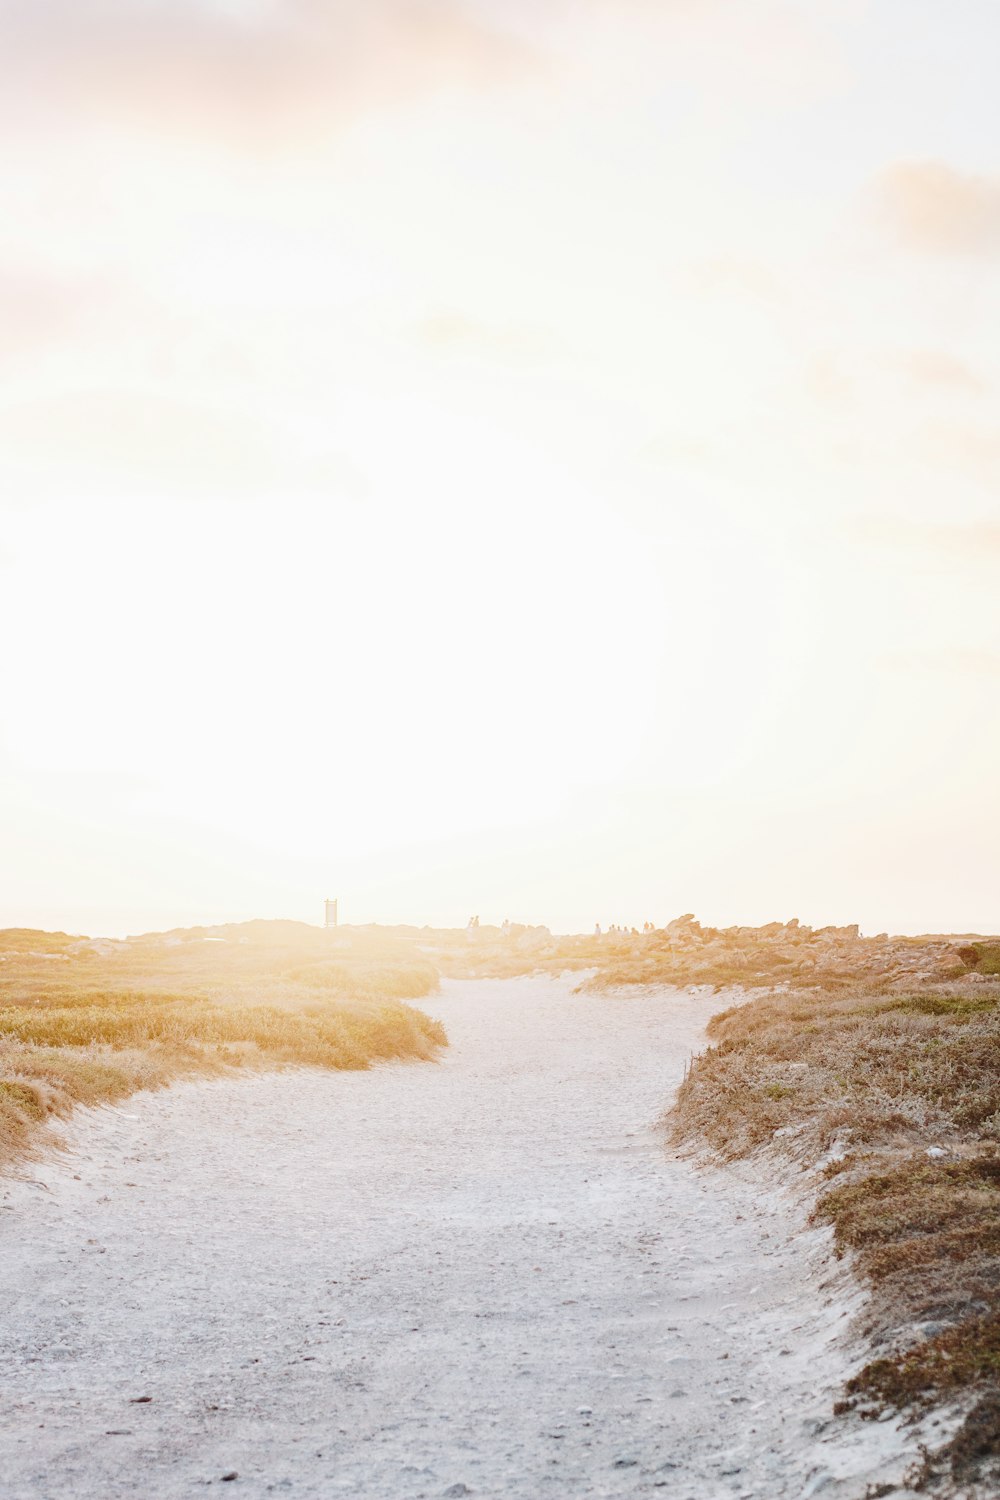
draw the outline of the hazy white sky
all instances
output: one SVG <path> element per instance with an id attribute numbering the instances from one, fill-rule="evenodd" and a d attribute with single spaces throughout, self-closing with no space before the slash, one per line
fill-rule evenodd
<path id="1" fill-rule="evenodd" d="M 697 912 L 705 921 L 860 921 L 866 930 L 1000 929 L 1000 436 L 1000 128 L 994 88 L 1000 19 L 994 0 L 388 0 L 0 0 L 0 627 L 3 631 L 0 922 L 112 933 L 265 914 L 320 920 L 322 897 L 339 894 L 345 919 L 462 923 L 472 911 L 572 928 Z"/>

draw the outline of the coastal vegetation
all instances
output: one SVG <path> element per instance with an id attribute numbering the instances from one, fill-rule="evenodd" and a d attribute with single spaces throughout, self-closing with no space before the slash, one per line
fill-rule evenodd
<path id="1" fill-rule="evenodd" d="M 429 1059 L 447 1041 L 441 1025 L 405 1001 L 431 996 L 438 986 L 438 971 L 410 945 L 384 936 L 326 932 L 297 923 L 249 923 L 236 926 L 158 934 L 116 943 L 15 928 L 0 932 L 0 1170 L 39 1147 L 51 1122 L 79 1106 L 116 1102 L 141 1089 L 158 1088 L 181 1076 L 297 1066 L 360 1070 L 390 1057 Z"/>
<path id="2" fill-rule="evenodd" d="M 991 964 L 998 945 L 984 942 L 961 960 L 963 978 L 902 988 L 885 979 L 827 989 L 766 991 L 716 1016 L 708 1025 L 712 1046 L 694 1061 L 667 1121 L 673 1142 L 731 1159 L 766 1153 L 813 1173 L 816 1222 L 831 1225 L 837 1256 L 849 1256 L 869 1292 L 860 1330 L 875 1356 L 851 1380 L 840 1407 L 871 1417 L 899 1411 L 917 1417 L 957 1408 L 961 1419 L 948 1443 L 924 1453 L 910 1479 L 917 1488 L 956 1494 L 995 1493 L 1000 1467 L 1000 995 Z"/>

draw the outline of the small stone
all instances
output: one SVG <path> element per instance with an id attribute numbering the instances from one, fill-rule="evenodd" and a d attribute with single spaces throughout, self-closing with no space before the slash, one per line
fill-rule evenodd
<path id="1" fill-rule="evenodd" d="M 446 1497 L 460 1497 L 467 1496 L 473 1493 L 471 1489 L 463 1482 L 456 1482 L 443 1492 Z"/>
<path id="2" fill-rule="evenodd" d="M 146 1395 L 135 1398 L 130 1398 L 130 1404 L 148 1404 L 152 1402 L 153 1397 Z"/>
<path id="3" fill-rule="evenodd" d="M 235 1481 L 239 1476 L 238 1471 L 233 1470 L 227 1472 L 221 1476 L 222 1482 L 226 1482 Z"/>
<path id="4" fill-rule="evenodd" d="M 613 1468 L 620 1469 L 629 1468 L 637 1465 L 637 1458 L 621 1456 L 615 1459 L 612 1466 Z"/>

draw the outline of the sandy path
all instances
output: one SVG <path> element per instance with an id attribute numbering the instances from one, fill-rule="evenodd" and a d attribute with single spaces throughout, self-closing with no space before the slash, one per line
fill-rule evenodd
<path id="1" fill-rule="evenodd" d="M 188 1497 L 238 1470 L 226 1493 L 390 1499 L 467 1494 L 520 1497 L 665 1495 L 685 1499 L 857 1496 L 900 1441 L 892 1426 L 827 1427 L 833 1388 L 846 1369 L 844 1305 L 820 1289 L 824 1241 L 796 1229 L 794 1212 L 731 1173 L 702 1173 L 666 1154 L 653 1126 L 700 1035 L 710 1002 L 671 994 L 624 999 L 575 996 L 560 980 L 452 983 L 433 1005 L 454 1043 L 442 1064 L 395 1066 L 356 1076 L 308 1072 L 183 1086 L 84 1117 L 73 1128 L 74 1153 L 38 1171 L 47 1187 L 7 1183 L 0 1220 L 4 1304 L 0 1313 L 0 1470 L 4 1500 L 111 1500 L 117 1496 Z"/>

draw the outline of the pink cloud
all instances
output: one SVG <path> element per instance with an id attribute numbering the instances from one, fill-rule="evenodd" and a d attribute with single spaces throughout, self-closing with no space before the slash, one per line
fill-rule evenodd
<path id="1" fill-rule="evenodd" d="M 963 361 L 941 350 L 929 349 L 916 349 L 902 352 L 893 357 L 893 365 L 918 385 L 936 388 L 945 387 L 979 393 L 986 388 L 986 382 Z"/>
<path id="2" fill-rule="evenodd" d="M 43 118 L 66 112 L 107 119 L 124 116 L 168 131 L 217 132 L 262 143 L 293 131 L 331 124 L 367 105 L 455 82 L 479 82 L 499 76 L 526 59 L 525 47 L 508 34 L 478 18 L 459 0 L 276 0 L 271 5 L 230 7 L 179 0 L 143 4 L 127 0 L 0 0 L 0 79 L 8 108 L 33 109 Z"/>
<path id="3" fill-rule="evenodd" d="M 8 359 L 30 353 L 66 339 L 76 333 L 87 314 L 102 305 L 106 296 L 106 288 L 91 281 L 52 276 L 21 265 L 0 265 L 0 364 Z"/>
<path id="4" fill-rule="evenodd" d="M 876 202 L 881 218 L 900 243 L 907 248 L 933 253 L 994 255 L 1000 253 L 1000 178 L 963 173 L 942 162 L 901 162 L 885 170 L 875 182 Z"/>

